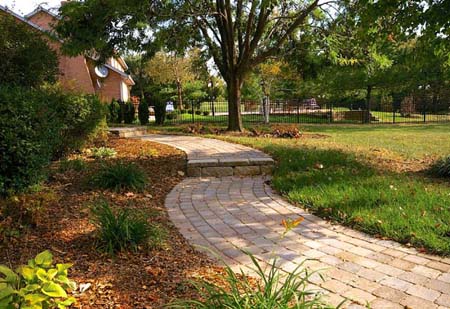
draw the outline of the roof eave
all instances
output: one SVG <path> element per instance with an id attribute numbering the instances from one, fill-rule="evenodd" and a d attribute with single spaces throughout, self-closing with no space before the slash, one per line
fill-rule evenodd
<path id="1" fill-rule="evenodd" d="M 17 14 L 11 10 L 4 6 L 0 5 L 0 10 L 1 10 L 9 14 L 23 22 L 27 24 L 40 31 L 48 33 L 48 31 L 37 25 L 29 21 L 23 17 Z"/>
<path id="2" fill-rule="evenodd" d="M 40 12 L 44 12 L 47 13 L 53 17 L 60 20 L 61 18 L 60 16 L 43 7 L 40 4 L 37 8 L 28 14 L 23 17 L 26 19 L 28 19 Z"/>

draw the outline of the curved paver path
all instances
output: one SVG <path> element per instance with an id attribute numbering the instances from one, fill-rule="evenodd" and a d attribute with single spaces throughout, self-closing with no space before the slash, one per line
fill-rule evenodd
<path id="1" fill-rule="evenodd" d="M 218 140 L 193 136 L 173 135 L 151 134 L 147 134 L 141 138 L 143 139 L 147 139 L 152 141 L 169 145 L 184 151 L 188 155 L 188 160 L 227 159 L 235 158 L 236 159 L 242 159 L 265 158 L 270 159 L 270 156 L 258 150 L 248 147 L 242 145 L 234 144 Z"/>
<path id="2" fill-rule="evenodd" d="M 415 308 L 426 309 L 450 307 L 450 259 L 423 254 L 392 241 L 381 240 L 339 225 L 333 225 L 286 202 L 267 185 L 265 176 L 252 177 L 188 178 L 176 186 L 166 199 L 166 205 L 171 219 L 185 237 L 193 244 L 209 247 L 218 252 L 228 264 L 247 270 L 252 261 L 239 250 L 245 249 L 253 253 L 260 261 L 270 261 L 274 252 L 279 258 L 279 268 L 288 272 L 296 268 L 299 264 L 308 259 L 305 265 L 315 270 L 320 269 L 326 280 L 322 281 L 317 275 L 311 279 L 311 285 L 323 291 L 328 301 L 336 305 L 346 298 L 350 300 L 347 304 L 349 308 L 364 308 L 356 304 L 370 304 L 371 308 Z M 148 136 L 144 138 L 172 145 L 195 155 L 203 154 L 221 156 L 215 140 L 212 149 L 207 149 L 208 141 L 195 136 L 195 143 L 191 143 L 191 137 L 160 137 Z M 302 215 L 306 220 L 281 239 L 284 230 L 281 224 L 281 219 L 295 219 Z M 241 146 L 229 144 L 226 149 L 241 148 Z M 234 155 L 230 149 L 227 155 Z M 197 152 L 196 145 L 201 145 Z"/>
<path id="3" fill-rule="evenodd" d="M 163 135 L 151 134 L 141 138 L 173 146 L 186 152 L 187 156 L 187 174 L 191 177 L 212 177 L 235 176 L 247 176 L 271 174 L 274 162 L 272 158 L 266 154 L 260 151 L 241 145 L 233 144 L 218 140 L 191 136 L 169 135 Z"/>

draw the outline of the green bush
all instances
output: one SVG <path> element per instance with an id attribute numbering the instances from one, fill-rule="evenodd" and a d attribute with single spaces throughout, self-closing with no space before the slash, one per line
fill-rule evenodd
<path id="1" fill-rule="evenodd" d="M 200 110 L 196 110 L 195 113 L 197 115 L 201 115 L 202 113 L 202 111 Z"/>
<path id="2" fill-rule="evenodd" d="M 148 103 L 145 99 L 141 99 L 141 101 L 139 104 L 138 111 L 138 115 L 139 121 L 141 125 L 147 125 L 149 122 L 149 107 Z"/>
<path id="3" fill-rule="evenodd" d="M 332 308 L 321 301 L 321 296 L 315 291 L 311 291 L 307 289 L 308 281 L 312 275 L 317 273 L 307 271 L 301 263 L 297 268 L 285 275 L 276 266 L 277 259 L 273 260 L 268 269 L 259 264 L 255 257 L 251 253 L 243 252 L 251 258 L 256 276 L 256 286 L 243 272 L 236 274 L 227 264 L 225 267 L 225 274 L 220 276 L 226 286 L 220 286 L 216 284 L 205 281 L 197 282 L 193 282 L 194 286 L 199 294 L 201 300 L 190 300 L 175 302 L 169 306 L 173 308 L 195 308 L 199 309 L 226 308 L 259 308 L 288 309 L 305 309 Z"/>
<path id="4" fill-rule="evenodd" d="M 75 297 L 68 297 L 67 290 L 76 290 L 76 283 L 68 278 L 68 270 L 73 264 L 57 264 L 53 267 L 53 255 L 48 251 L 44 251 L 31 260 L 29 260 L 27 265 L 20 266 L 15 272 L 3 265 L 0 265 L 0 272 L 3 276 L 0 280 L 0 308 L 57 308 L 62 309 L 70 306 L 76 302 Z"/>
<path id="5" fill-rule="evenodd" d="M 106 147 L 101 147 L 97 148 L 92 148 L 90 149 L 91 153 L 91 157 L 98 159 L 111 158 L 115 157 L 117 154 L 117 153 L 114 149 Z"/>
<path id="6" fill-rule="evenodd" d="M 108 123 L 121 123 L 123 119 L 122 120 L 121 106 L 114 98 L 108 106 L 108 117 L 107 119 Z"/>
<path id="7" fill-rule="evenodd" d="M 104 189 L 108 189 L 116 191 L 130 190 L 135 191 L 142 191 L 145 187 L 147 183 L 147 178 L 145 174 L 140 168 L 140 167 L 132 163 L 120 162 L 113 163 L 104 164 L 99 171 L 94 175 L 91 180 L 92 184 L 100 188 Z"/>
<path id="8" fill-rule="evenodd" d="M 55 119 L 52 119 L 52 126 L 57 120 L 61 126 L 58 137 L 58 146 L 55 150 L 54 154 L 54 158 L 58 158 L 68 153 L 80 150 L 99 133 L 98 131 L 101 127 L 102 122 L 104 123 L 106 112 L 105 105 L 99 100 L 97 96 L 91 95 L 82 95 L 68 94 L 56 88 L 51 90 L 53 95 L 57 101 L 53 103 L 55 110 Z"/>
<path id="9" fill-rule="evenodd" d="M 448 156 L 440 159 L 435 162 L 431 167 L 429 171 L 431 175 L 438 176 L 436 177 L 441 177 L 450 178 L 450 155 Z"/>
<path id="10" fill-rule="evenodd" d="M 136 113 L 134 105 L 132 102 L 126 102 L 124 105 L 124 123 L 127 124 L 131 124 L 135 121 L 136 117 Z"/>
<path id="11" fill-rule="evenodd" d="M 177 119 L 177 112 L 173 111 L 174 112 L 170 112 L 166 114 L 167 121 L 168 120 L 173 120 Z"/>
<path id="12" fill-rule="evenodd" d="M 202 115 L 203 113 L 203 116 L 209 116 L 210 112 L 208 111 L 203 111 Z"/>
<path id="13" fill-rule="evenodd" d="M 97 228 L 100 249 L 111 254 L 121 251 L 130 249 L 136 251 L 140 245 L 145 245 L 151 242 L 157 246 L 162 240 L 164 235 L 161 229 L 155 226 L 151 226 L 144 217 L 136 213 L 132 213 L 127 209 L 122 208 L 114 212 L 106 201 L 99 201 L 90 208 L 93 216 L 93 222 Z"/>
<path id="14" fill-rule="evenodd" d="M 104 118 L 103 107 L 99 100 L 93 96 L 88 96 L 68 94 L 55 87 L 49 87 L 38 89 L 25 89 L 16 87 L 0 86 L 0 141 L 0 195 L 6 195 L 13 192 L 21 191 L 45 178 L 45 169 L 52 159 L 57 159 L 69 152 L 80 149 L 84 144 L 96 131 Z"/>
<path id="15" fill-rule="evenodd" d="M 153 102 L 155 113 L 155 123 L 158 125 L 163 125 L 166 117 L 166 104 L 165 100 L 161 97 L 159 93 L 155 93 L 153 96 Z"/>
<path id="16" fill-rule="evenodd" d="M 193 111 L 191 109 L 186 112 L 191 115 L 193 114 Z"/>

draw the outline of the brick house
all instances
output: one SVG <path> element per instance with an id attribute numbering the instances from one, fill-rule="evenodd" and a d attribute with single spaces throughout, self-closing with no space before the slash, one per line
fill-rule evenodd
<path id="1" fill-rule="evenodd" d="M 57 52 L 59 60 L 59 81 L 63 88 L 91 94 L 97 94 L 102 101 L 109 102 L 113 99 L 121 100 L 125 102 L 130 100 L 130 89 L 135 84 L 130 75 L 126 73 L 127 65 L 123 58 L 119 56 L 110 58 L 104 64 L 99 66 L 92 57 L 85 55 L 70 57 L 60 53 L 62 42 L 56 39 L 52 39 L 47 35 L 49 46 Z M 40 6 L 30 13 L 25 16 L 21 16 L 0 5 L 0 16 L 5 13 L 10 15 L 20 22 L 23 22 L 34 30 L 45 33 L 51 33 L 53 30 L 52 25 L 58 22 L 59 17 L 50 11 Z"/>

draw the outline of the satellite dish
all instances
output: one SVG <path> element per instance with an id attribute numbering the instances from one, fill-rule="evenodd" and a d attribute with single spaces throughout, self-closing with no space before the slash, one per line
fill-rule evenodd
<path id="1" fill-rule="evenodd" d="M 102 78 L 106 78 L 108 76 L 109 72 L 108 68 L 104 65 L 100 65 L 95 67 L 95 72 L 98 77 Z"/>

